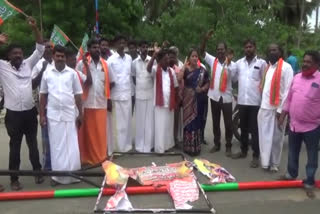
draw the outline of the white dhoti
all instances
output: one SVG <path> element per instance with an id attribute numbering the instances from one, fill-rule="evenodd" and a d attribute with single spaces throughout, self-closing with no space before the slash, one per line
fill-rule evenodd
<path id="1" fill-rule="evenodd" d="M 136 117 L 136 130 L 135 143 L 135 147 L 138 152 L 151 152 L 151 150 L 154 146 L 154 103 L 153 99 L 142 100 L 140 99 L 136 99 L 135 115 Z"/>
<path id="2" fill-rule="evenodd" d="M 157 107 L 156 105 L 155 110 L 155 152 L 158 153 L 163 153 L 174 146 L 174 137 L 173 133 L 174 127 L 174 111 L 169 111 L 169 108 Z"/>
<path id="3" fill-rule="evenodd" d="M 258 115 L 259 144 L 260 150 L 261 164 L 262 168 L 267 168 L 272 166 L 277 167 L 280 165 L 281 156 L 284 139 L 284 130 L 279 130 L 278 123 L 276 117 L 276 110 L 272 110 L 260 109 Z"/>
<path id="4" fill-rule="evenodd" d="M 113 150 L 116 152 L 127 152 L 131 150 L 132 148 L 132 135 L 131 131 L 132 125 L 131 127 L 132 117 L 132 103 L 131 98 L 128 100 L 121 101 L 117 100 L 113 100 L 113 121 L 112 127 L 114 132 L 113 146 Z"/>
<path id="5" fill-rule="evenodd" d="M 75 121 L 56 121 L 48 118 L 48 130 L 50 146 L 51 163 L 53 171 L 72 171 L 81 169 L 80 156 L 78 140 L 77 131 Z M 80 180 L 70 177 L 57 177 L 55 176 L 51 178 L 59 183 L 63 184 L 67 184 L 77 182 Z"/>

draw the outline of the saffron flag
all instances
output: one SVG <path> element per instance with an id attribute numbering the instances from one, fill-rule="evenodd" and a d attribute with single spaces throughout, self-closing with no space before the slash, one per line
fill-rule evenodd
<path id="1" fill-rule="evenodd" d="M 53 31 L 50 38 L 50 43 L 51 41 L 52 46 L 58 45 L 65 46 L 70 40 L 68 36 L 56 25 L 54 25 Z"/>
<path id="2" fill-rule="evenodd" d="M 86 52 L 87 52 L 87 43 L 89 39 L 89 37 L 87 33 L 86 32 L 83 38 L 82 43 L 77 55 L 77 62 L 81 60 Z"/>
<path id="3" fill-rule="evenodd" d="M 13 5 L 6 0 L 0 0 L 0 25 L 2 25 L 5 20 L 14 15 L 15 15 L 20 12 L 21 13 L 22 11 L 18 8 Z"/>

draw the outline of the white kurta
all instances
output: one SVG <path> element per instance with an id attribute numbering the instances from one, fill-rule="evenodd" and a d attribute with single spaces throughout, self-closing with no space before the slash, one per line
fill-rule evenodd
<path id="1" fill-rule="evenodd" d="M 279 130 L 278 123 L 276 117 L 276 110 L 272 110 L 260 109 L 258 114 L 258 118 L 259 144 L 260 150 L 261 164 L 262 168 L 267 168 L 272 166 L 279 167 L 281 158 L 282 149 L 284 141 L 284 130 Z"/>
<path id="2" fill-rule="evenodd" d="M 154 151 L 157 153 L 163 153 L 167 150 L 173 147 L 174 147 L 174 138 L 173 134 L 174 124 L 174 111 L 169 111 L 169 108 L 157 107 L 156 105 L 155 110 L 155 147 Z"/>
<path id="3" fill-rule="evenodd" d="M 81 169 L 80 156 L 78 141 L 77 130 L 76 125 L 74 121 L 56 121 L 48 118 L 48 129 L 50 145 L 50 152 L 51 158 L 52 170 L 57 171 L 72 171 Z M 70 177 L 59 177 L 53 176 L 52 179 L 59 183 L 63 184 L 67 184 L 77 182 L 80 180 Z"/>

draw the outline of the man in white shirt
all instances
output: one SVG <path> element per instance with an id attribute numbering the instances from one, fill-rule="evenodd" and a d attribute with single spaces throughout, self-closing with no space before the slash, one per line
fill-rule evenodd
<path id="1" fill-rule="evenodd" d="M 80 81 L 76 72 L 65 64 L 66 60 L 66 49 L 59 45 L 55 45 L 53 52 L 54 65 L 47 68 L 42 78 L 40 90 L 40 121 L 42 126 L 48 125 L 48 131 L 51 151 L 51 156 L 52 170 L 57 171 L 73 171 L 81 169 L 79 148 L 77 130 L 77 126 L 80 127 L 82 120 L 82 103 L 81 99 L 82 91 Z M 79 181 L 71 177 L 54 177 L 52 179 L 52 185 L 58 184 L 67 184 Z M 76 106 L 78 111 L 76 111 Z"/>
<path id="2" fill-rule="evenodd" d="M 220 151 L 221 141 L 221 136 L 220 123 L 221 111 L 223 114 L 225 129 L 226 151 L 226 156 L 230 157 L 232 153 L 231 152 L 233 132 L 232 123 L 232 102 L 233 98 L 232 91 L 232 83 L 233 75 L 228 69 L 229 64 L 232 63 L 230 59 L 226 57 L 227 45 L 223 42 L 218 43 L 216 48 L 217 58 L 205 52 L 206 44 L 213 34 L 213 32 L 211 29 L 206 35 L 202 43 L 200 48 L 200 52 L 211 69 L 211 76 L 210 85 L 208 93 L 208 97 L 210 98 L 213 125 L 214 143 L 215 144 L 211 150 L 212 153 Z"/>
<path id="3" fill-rule="evenodd" d="M 115 85 L 111 91 L 111 95 L 113 107 L 113 114 L 114 118 L 112 127 L 115 131 L 113 151 L 124 152 L 129 152 L 132 148 L 131 124 L 132 120 L 132 97 L 131 99 L 132 91 L 132 80 L 131 67 L 132 59 L 130 55 L 124 53 L 124 49 L 126 45 L 126 38 L 120 35 L 115 37 L 114 42 L 117 52 L 107 59 L 108 66 L 114 78 Z"/>
<path id="4" fill-rule="evenodd" d="M 132 73 L 135 77 L 136 81 L 136 88 L 135 86 L 136 94 L 136 108 L 135 112 L 136 120 L 136 126 L 135 147 L 138 152 L 151 152 L 151 150 L 154 146 L 154 107 L 153 92 L 154 88 L 153 76 L 147 70 L 147 65 L 150 61 L 151 57 L 147 55 L 148 51 L 148 43 L 145 41 L 140 41 L 140 50 L 141 54 L 133 61 L 132 66 Z"/>
<path id="5" fill-rule="evenodd" d="M 52 64 L 52 46 L 49 40 L 45 40 L 44 42 L 45 50 L 43 56 L 33 68 L 32 71 L 32 78 L 33 98 L 34 98 L 37 109 L 39 112 L 39 88 L 41 81 L 43 73 L 46 70 L 47 66 Z M 41 127 L 42 146 L 43 164 L 43 169 L 47 170 L 51 170 L 50 146 L 49 142 L 48 129 L 47 125 L 45 125 Z"/>
<path id="6" fill-rule="evenodd" d="M 86 77 L 83 83 L 83 102 L 84 120 L 79 132 L 79 142 L 81 161 L 83 165 L 93 165 L 98 164 L 106 159 L 108 150 L 111 145 L 108 141 L 108 135 L 113 134 L 108 132 L 107 119 L 110 115 L 107 110 L 111 110 L 110 97 L 110 90 L 113 81 L 110 68 L 106 61 L 100 56 L 100 50 L 99 41 L 94 39 L 90 39 L 87 44 L 89 55 L 84 57 L 76 66 L 76 70 L 82 72 Z"/>
<path id="7" fill-rule="evenodd" d="M 139 55 L 137 45 L 138 47 L 137 41 L 135 40 L 129 40 L 128 43 L 128 53 L 131 57 L 133 62 Z M 135 86 L 136 82 L 134 75 L 131 80 L 131 86 L 132 102 L 132 114 L 133 114 L 135 106 L 135 98 L 136 100 L 135 93 Z"/>
<path id="8" fill-rule="evenodd" d="M 278 126 L 278 121 L 286 98 L 293 78 L 293 71 L 291 65 L 286 62 L 282 59 L 283 53 L 282 49 L 276 44 L 270 44 L 268 50 L 268 58 L 269 64 L 263 76 L 261 84 L 262 98 L 260 109 L 258 113 L 259 146 L 260 147 L 261 165 L 263 169 L 273 172 L 277 172 L 280 164 L 282 150 L 284 139 L 284 130 Z"/>
<path id="9" fill-rule="evenodd" d="M 235 77 L 238 82 L 238 98 L 237 102 L 239 109 L 240 118 L 241 140 L 241 152 L 232 155 L 232 159 L 246 158 L 248 150 L 249 132 L 251 135 L 251 142 L 253 153 L 253 158 L 250 164 L 251 167 L 254 168 L 258 167 L 259 163 L 259 158 L 260 154 L 259 147 L 259 139 L 258 130 L 257 117 L 261 102 L 261 93 L 259 88 L 263 74 L 267 66 L 266 61 L 256 56 L 256 44 L 254 40 L 248 39 L 244 41 L 244 49 L 245 57 L 240 59 L 231 67 L 228 68 L 235 73 Z"/>
<path id="10" fill-rule="evenodd" d="M 106 60 L 112 55 L 112 53 L 109 47 L 109 42 L 106 38 L 102 38 L 99 40 L 100 48 L 100 53 L 102 58 Z"/>
<path id="11" fill-rule="evenodd" d="M 37 111 L 35 107 L 32 95 L 32 69 L 42 56 L 44 51 L 43 41 L 34 19 L 30 17 L 28 21 L 36 37 L 36 49 L 30 57 L 24 60 L 22 47 L 18 45 L 9 45 L 8 50 L 8 57 L 9 61 L 0 60 L 0 83 L 3 87 L 4 93 L 4 105 L 7 110 L 5 121 L 6 128 L 10 139 L 9 166 L 9 170 L 19 170 L 20 164 L 20 152 L 23 135 L 26 135 L 26 140 L 29 150 L 29 157 L 34 170 L 41 170 L 41 165 L 39 161 L 39 153 L 37 145 L 37 129 L 38 125 L 37 116 Z M 22 186 L 18 179 L 18 176 L 11 176 L 11 188 L 14 190 L 18 190 L 22 189 Z M 44 180 L 42 176 L 38 176 L 34 179 L 36 183 L 42 183 Z M 7 41 L 2 35 L 0 38 L 0 43 L 2 44 Z"/>
<path id="12" fill-rule="evenodd" d="M 147 66 L 147 71 L 151 73 L 154 77 L 155 81 L 154 86 L 154 94 L 155 116 L 155 147 L 154 151 L 157 153 L 163 153 L 170 149 L 174 146 L 174 136 L 173 132 L 174 126 L 174 112 L 176 105 L 176 90 L 179 85 L 177 80 L 176 75 L 173 69 L 169 67 L 169 58 L 167 50 L 155 50 L 154 54 L 150 60 Z M 158 65 L 154 65 L 155 58 L 157 58 Z"/>

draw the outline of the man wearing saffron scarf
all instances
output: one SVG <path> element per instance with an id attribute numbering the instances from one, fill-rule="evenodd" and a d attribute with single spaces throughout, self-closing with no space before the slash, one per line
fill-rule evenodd
<path id="1" fill-rule="evenodd" d="M 132 138 L 131 134 L 132 132 L 131 128 L 132 116 L 132 81 L 131 66 L 132 60 L 131 56 L 125 53 L 124 50 L 127 44 L 125 36 L 119 35 L 115 37 L 114 42 L 116 49 L 116 53 L 109 57 L 107 61 L 110 71 L 114 77 L 115 85 L 111 92 L 111 96 L 113 104 L 113 122 L 112 127 L 115 131 L 115 135 L 113 141 L 113 151 L 124 152 L 129 152 L 132 148 Z"/>
<path id="2" fill-rule="evenodd" d="M 227 45 L 223 42 L 222 43 L 218 43 L 216 49 L 217 57 L 212 56 L 205 51 L 206 44 L 213 34 L 211 29 L 206 35 L 201 45 L 200 49 L 200 53 L 204 58 L 206 62 L 211 68 L 211 74 L 210 87 L 208 93 L 208 97 L 210 98 L 213 126 L 214 141 L 214 145 L 210 152 L 212 153 L 220 151 L 221 143 L 221 135 L 220 122 L 221 113 L 222 111 L 225 125 L 226 154 L 226 156 L 230 157 L 232 153 L 231 154 L 232 139 L 233 135 L 232 120 L 232 78 L 232 74 L 227 69 L 230 63 L 230 61 L 226 56 Z"/>
<path id="3" fill-rule="evenodd" d="M 264 72 L 260 87 L 262 94 L 262 99 L 260 108 L 258 114 L 259 147 L 260 148 L 261 166 L 264 169 L 273 172 L 277 172 L 280 163 L 282 150 L 284 139 L 284 130 L 279 129 L 278 122 L 279 117 L 282 111 L 283 104 L 287 96 L 289 88 L 293 78 L 293 71 L 291 65 L 286 62 L 282 59 L 283 53 L 282 49 L 276 44 L 269 45 L 267 57 L 268 57 L 269 64 Z"/>
<path id="4" fill-rule="evenodd" d="M 248 152 L 249 132 L 251 135 L 251 142 L 253 153 L 253 157 L 249 167 L 256 168 L 259 166 L 259 158 L 260 154 L 259 149 L 259 143 L 258 130 L 257 117 L 261 102 L 261 94 L 259 88 L 260 83 L 265 70 L 267 66 L 266 61 L 256 56 L 256 45 L 255 41 L 251 39 L 244 40 L 244 49 L 245 57 L 241 58 L 235 63 L 233 67 L 229 68 L 235 73 L 235 77 L 238 81 L 238 99 L 237 103 L 239 108 L 240 121 L 241 137 L 241 152 L 232 155 L 232 159 L 246 158 Z"/>
<path id="5" fill-rule="evenodd" d="M 77 65 L 76 70 L 81 72 L 86 75 L 86 79 L 83 83 L 83 124 L 80 129 L 79 134 L 79 144 L 81 159 L 81 163 L 84 165 L 92 165 L 102 162 L 107 156 L 107 136 L 112 133 L 107 133 L 107 118 L 109 115 L 106 109 L 110 107 L 108 100 L 110 97 L 110 90 L 113 81 L 111 72 L 109 71 L 109 67 L 104 59 L 100 55 L 100 48 L 98 40 L 93 39 L 88 41 L 87 46 L 88 46 L 89 56 L 85 56 Z"/>
<path id="6" fill-rule="evenodd" d="M 280 127 L 282 128 L 286 114 L 290 116 L 289 147 L 289 151 L 287 173 L 283 176 L 281 176 L 281 180 L 292 180 L 297 178 L 299 165 L 299 155 L 303 140 L 305 144 L 307 152 L 306 179 L 303 181 L 308 198 L 314 198 L 315 196 L 313 189 L 315 182 L 315 175 L 318 165 L 318 148 L 320 137 L 320 74 L 318 68 L 320 57 L 318 51 L 306 51 L 303 60 L 302 72 L 296 75 L 293 80 L 287 99 L 284 105 L 282 113 L 279 120 Z"/>
<path id="7" fill-rule="evenodd" d="M 163 153 L 168 150 L 174 146 L 174 137 L 173 133 L 174 125 L 174 114 L 176 98 L 176 88 L 178 87 L 178 83 L 175 72 L 172 68 L 169 67 L 169 59 L 167 50 L 155 50 L 155 52 L 147 66 L 147 71 L 151 73 L 155 76 L 154 92 L 155 108 L 155 149 L 154 149 L 156 153 Z M 153 66 L 156 56 L 157 58 L 158 65 Z"/>

